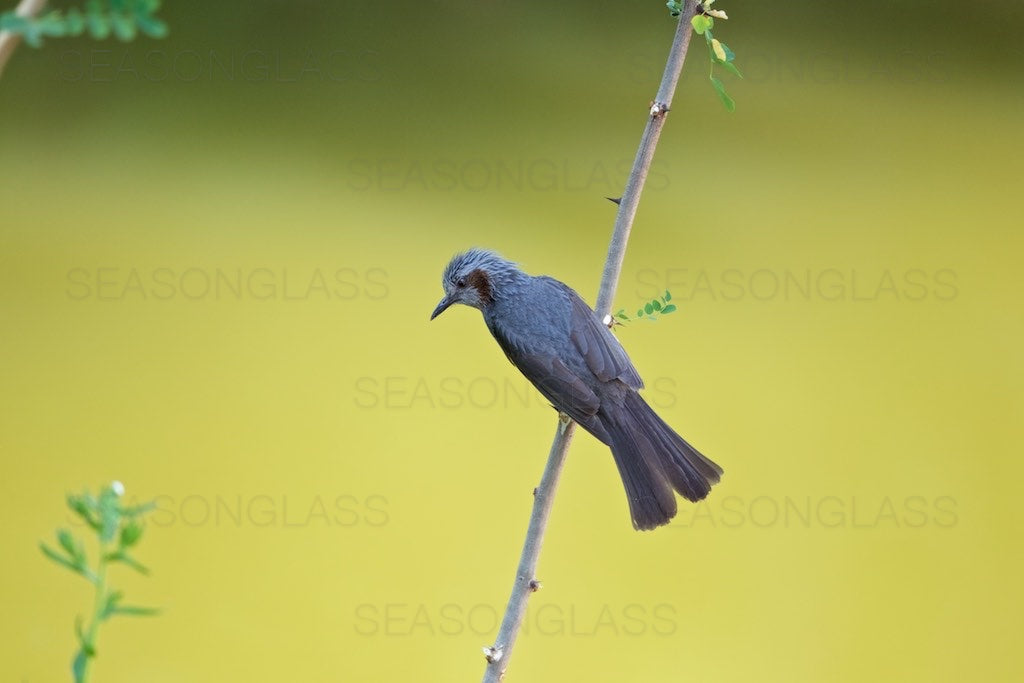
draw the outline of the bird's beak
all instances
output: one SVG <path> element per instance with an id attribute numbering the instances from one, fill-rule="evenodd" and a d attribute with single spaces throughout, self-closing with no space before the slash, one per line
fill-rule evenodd
<path id="1" fill-rule="evenodd" d="M 438 316 L 454 303 L 455 303 L 455 299 L 449 296 L 445 296 L 440 302 L 431 314 L 430 319 L 431 320 L 435 319 Z"/>

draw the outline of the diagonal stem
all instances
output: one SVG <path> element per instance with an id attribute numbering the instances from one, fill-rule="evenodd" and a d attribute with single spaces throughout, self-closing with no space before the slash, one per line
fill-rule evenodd
<path id="1" fill-rule="evenodd" d="M 691 20 L 697 9 L 696 0 L 686 0 L 684 4 L 658 93 L 652 105 L 646 126 L 619 207 L 604 268 L 595 311 L 602 318 L 609 314 L 617 287 L 632 225 L 658 140 L 676 88 L 691 36 Z M 563 464 L 576 427 L 575 423 L 561 424 L 553 442 L 541 481 L 534 493 L 534 503 L 527 533 L 509 601 L 494 646 L 485 650 L 488 662 L 483 679 L 484 683 L 497 683 L 504 677 L 525 613 L 529 595 L 540 587 L 535 574 L 543 539 Z"/>
<path id="2" fill-rule="evenodd" d="M 623 194 L 621 198 L 594 311 L 602 318 L 610 313 L 619 280 L 632 225 L 657 144 L 671 104 L 688 48 L 692 32 L 690 23 L 696 9 L 696 1 L 686 0 L 681 15 L 659 89 L 651 108 L 647 123 Z"/>
<path id="3" fill-rule="evenodd" d="M 564 423 L 560 421 L 540 483 L 534 492 L 534 502 L 527 533 L 513 586 L 512 593 L 499 630 L 498 639 L 493 647 L 485 650 L 488 661 L 484 682 L 499 681 L 503 677 L 511 651 L 525 615 L 528 596 L 540 588 L 535 578 L 536 567 L 542 545 L 547 523 L 565 458 L 576 427 L 575 422 Z"/>

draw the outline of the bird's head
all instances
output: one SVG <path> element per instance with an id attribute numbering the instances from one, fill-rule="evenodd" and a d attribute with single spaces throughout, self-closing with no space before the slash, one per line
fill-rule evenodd
<path id="1" fill-rule="evenodd" d="M 526 276 L 515 265 L 492 251 L 474 248 L 454 256 L 443 272 L 442 283 L 445 295 L 431 315 L 431 321 L 454 304 L 463 304 L 483 310 L 497 299 L 501 297 L 505 290 L 518 279 Z"/>

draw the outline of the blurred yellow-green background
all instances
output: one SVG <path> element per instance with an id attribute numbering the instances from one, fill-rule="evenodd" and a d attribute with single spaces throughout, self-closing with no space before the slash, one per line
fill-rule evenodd
<path id="1" fill-rule="evenodd" d="M 0 677 L 25 682 L 70 680 L 74 616 L 91 608 L 87 583 L 43 559 L 36 544 L 71 523 L 63 495 L 120 479 L 130 499 L 158 501 L 137 556 L 154 570 L 149 578 L 113 572 L 129 601 L 163 608 L 158 618 L 111 620 L 101 631 L 94 681 L 459 681 L 479 678 L 512 581 L 532 498 L 555 426 L 554 414 L 505 360 L 475 312 L 461 307 L 428 324 L 451 253 L 475 245 L 495 248 L 532 272 L 556 275 L 593 301 L 620 192 L 674 28 L 661 3 L 448 1 L 396 4 L 357 1 L 342 3 L 173 3 L 162 10 L 172 35 L 130 43 L 52 40 L 41 50 L 20 46 L 0 80 L 0 547 Z M 1022 408 L 1021 219 L 1024 140 L 1020 3 L 736 3 L 715 32 L 735 50 L 745 81 L 723 76 L 739 107 L 728 115 L 706 81 L 707 51 L 695 41 L 637 218 L 616 302 L 627 309 L 670 288 L 679 313 L 619 330 L 661 415 L 727 471 L 710 498 L 654 533 L 635 533 L 608 449 L 581 432 L 569 455 L 539 568 L 544 587 L 535 597 L 506 681 L 1020 681 Z"/>

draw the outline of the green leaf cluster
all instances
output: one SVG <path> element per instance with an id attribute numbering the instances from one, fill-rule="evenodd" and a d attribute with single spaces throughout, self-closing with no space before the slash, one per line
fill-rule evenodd
<path id="1" fill-rule="evenodd" d="M 672 297 L 670 292 L 666 291 L 660 298 L 650 300 L 638 309 L 635 316 L 627 315 L 624 308 L 615 313 L 614 318 L 617 324 L 623 324 L 638 320 L 647 320 L 656 321 L 660 316 L 669 314 L 677 310 L 675 304 L 670 303 Z"/>
<path id="2" fill-rule="evenodd" d="M 123 487 L 118 481 L 105 486 L 96 497 L 88 492 L 79 495 L 73 494 L 67 496 L 67 506 L 96 537 L 97 550 L 95 564 L 89 564 L 84 539 L 76 538 L 69 529 L 61 528 L 56 531 L 57 547 L 40 543 L 41 550 L 45 556 L 57 564 L 87 579 L 95 588 L 94 611 L 86 628 L 80 617 L 76 619 L 76 632 L 79 648 L 72 661 L 72 672 L 76 683 L 86 680 L 90 659 L 96 655 L 96 642 L 99 624 L 115 615 L 142 616 L 157 614 L 155 609 L 123 604 L 123 592 L 113 589 L 107 582 L 107 568 L 110 563 L 124 564 L 143 574 L 148 574 L 149 570 L 132 556 L 131 552 L 139 543 L 145 530 L 144 515 L 156 507 L 153 503 L 131 506 L 123 505 Z"/>
<path id="3" fill-rule="evenodd" d="M 697 13 L 691 18 L 691 24 L 694 32 L 705 37 L 710 57 L 710 67 L 709 78 L 712 85 L 726 109 L 731 112 L 735 110 L 735 102 L 728 94 L 722 81 L 714 75 L 715 66 L 719 66 L 741 79 L 742 75 L 734 63 L 735 54 L 726 44 L 714 38 L 711 30 L 716 16 L 723 19 L 727 18 L 724 11 L 710 9 L 715 0 L 703 0 L 697 7 Z M 682 11 L 683 0 L 669 0 L 666 4 L 672 17 L 679 17 Z"/>
<path id="4" fill-rule="evenodd" d="M 698 12 L 691 20 L 691 25 L 696 33 L 704 36 L 709 51 L 710 61 L 709 79 L 720 99 L 727 110 L 731 112 L 735 110 L 735 102 L 728 94 L 722 81 L 714 73 L 715 66 L 719 66 L 736 76 L 742 78 L 742 74 L 734 64 L 735 54 L 726 44 L 714 38 L 712 31 L 714 24 L 714 18 L 710 13 L 716 14 L 724 18 L 724 13 L 709 9 L 715 0 L 705 0 L 698 8 Z"/>
<path id="5" fill-rule="evenodd" d="M 0 14 L 0 29 L 21 35 L 31 47 L 41 47 L 44 38 L 78 36 L 86 33 L 95 39 L 102 40 L 112 35 L 122 41 L 131 41 L 140 33 L 153 38 L 164 38 L 168 32 L 167 25 L 155 15 L 161 4 L 161 0 L 87 0 L 82 8 L 72 7 L 66 10 L 55 9 L 35 17 L 20 16 L 14 10 Z"/>

